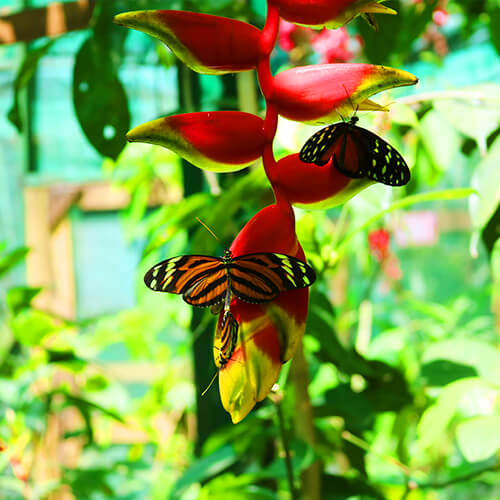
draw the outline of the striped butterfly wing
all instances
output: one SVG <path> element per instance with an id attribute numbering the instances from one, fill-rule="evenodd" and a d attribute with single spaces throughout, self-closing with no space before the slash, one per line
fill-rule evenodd
<path id="1" fill-rule="evenodd" d="M 202 255 L 186 255 L 167 259 L 157 264 L 147 271 L 144 278 L 145 285 L 153 290 L 178 294 L 182 294 L 185 301 L 193 306 L 206 307 L 223 301 L 227 290 L 227 271 L 221 259 L 214 257 Z"/>
<path id="2" fill-rule="evenodd" d="M 214 358 L 217 368 L 222 368 L 230 359 L 235 349 L 237 343 L 239 326 L 238 323 L 234 318 L 232 314 L 228 311 L 223 316 L 222 322 L 219 329 L 218 327 L 214 339 L 213 347 L 214 351 Z"/>
<path id="3" fill-rule="evenodd" d="M 281 292 L 294 289 L 308 287 L 315 281 L 316 277 L 314 270 L 309 265 L 294 257 L 276 253 L 252 253 L 233 258 L 230 267 L 231 291 L 241 300 L 251 303 L 261 303 L 273 300 Z"/>

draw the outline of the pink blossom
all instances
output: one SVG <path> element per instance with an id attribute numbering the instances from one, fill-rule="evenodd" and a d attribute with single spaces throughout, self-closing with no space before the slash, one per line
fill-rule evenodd
<path id="1" fill-rule="evenodd" d="M 361 48 L 362 44 L 362 40 L 360 36 L 350 37 L 345 27 L 334 30 L 323 29 L 312 41 L 312 45 L 314 49 L 320 56 L 320 63 L 335 63 L 346 62 L 352 59 Z"/>
<path id="2" fill-rule="evenodd" d="M 449 13 L 443 8 L 436 8 L 433 12 L 433 23 L 440 27 L 444 26 L 448 21 L 449 17 Z"/>

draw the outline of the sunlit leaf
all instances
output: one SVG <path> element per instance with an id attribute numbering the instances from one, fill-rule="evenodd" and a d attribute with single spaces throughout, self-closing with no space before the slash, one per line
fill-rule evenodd
<path id="1" fill-rule="evenodd" d="M 500 160 L 500 138 L 497 138 L 486 155 L 476 167 L 473 174 L 471 182 L 474 188 L 478 191 L 479 197 L 471 199 L 470 205 L 470 209 L 474 227 L 479 229 L 485 226 L 497 208 L 500 202 L 500 174 L 498 167 Z"/>
<path id="2" fill-rule="evenodd" d="M 33 310 L 26 310 L 13 318 L 11 322 L 11 327 L 16 338 L 20 343 L 29 346 L 40 345 L 46 337 L 57 329 L 54 319 L 49 315 L 41 311 Z"/>
<path id="3" fill-rule="evenodd" d="M 483 416 L 470 419 L 457 425 L 457 441 L 461 451 L 469 462 L 475 462 L 485 460 L 494 454 L 500 447 L 500 416 Z"/>
<path id="4" fill-rule="evenodd" d="M 437 110 L 432 110 L 424 116 L 420 123 L 420 133 L 424 145 L 432 160 L 435 167 L 442 171 L 446 171 L 454 165 L 453 161 L 459 150 L 461 141 L 458 133 L 449 121 L 443 118 L 442 114 Z"/>

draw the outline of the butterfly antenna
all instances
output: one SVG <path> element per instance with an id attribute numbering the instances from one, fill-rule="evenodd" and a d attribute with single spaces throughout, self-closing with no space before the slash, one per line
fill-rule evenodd
<path id="1" fill-rule="evenodd" d="M 201 396 L 204 396 L 208 391 L 213 384 L 218 375 L 219 372 L 217 371 L 211 380 L 209 384 L 206 389 L 202 392 Z"/>
<path id="2" fill-rule="evenodd" d="M 345 85 L 343 84 L 344 89 L 346 93 L 347 98 L 350 104 L 353 111 L 353 116 L 357 116 L 356 115 L 359 109 L 359 104 L 355 106 L 349 94 Z"/>
<path id="3" fill-rule="evenodd" d="M 208 226 L 208 225 L 203 222 L 199 217 L 196 217 L 196 219 L 211 235 L 218 241 L 220 241 L 218 237 L 215 234 Z"/>

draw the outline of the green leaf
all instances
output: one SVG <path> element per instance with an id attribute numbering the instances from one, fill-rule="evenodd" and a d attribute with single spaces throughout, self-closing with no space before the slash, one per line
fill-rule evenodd
<path id="1" fill-rule="evenodd" d="M 495 83 L 490 83 L 471 87 L 467 91 L 470 95 L 470 99 L 459 100 L 455 101 L 447 100 L 440 100 L 434 101 L 434 107 L 440 118 L 442 124 L 443 120 L 448 123 L 465 136 L 473 138 L 478 144 L 481 151 L 486 151 L 486 139 L 497 129 L 500 118 L 500 85 Z M 477 105 L 477 100 L 472 99 L 476 97 L 481 99 L 481 105 Z"/>
<path id="2" fill-rule="evenodd" d="M 357 393 L 352 390 L 349 384 L 342 384 L 324 393 L 325 401 L 319 406 L 315 408 L 315 413 L 318 417 L 333 416 L 339 416 L 343 418 L 348 426 L 357 433 L 359 433 L 373 426 L 375 413 L 372 405 L 363 394 Z"/>
<path id="3" fill-rule="evenodd" d="M 447 442 L 447 430 L 455 414 L 460 401 L 471 391 L 481 388 L 488 387 L 484 380 L 478 377 L 459 380 L 448 385 L 441 392 L 436 402 L 424 411 L 418 425 L 418 436 L 417 447 L 421 452 L 431 447 L 435 447 L 439 448 L 443 442 Z"/>
<path id="4" fill-rule="evenodd" d="M 474 367 L 448 360 L 441 360 L 437 359 L 422 365 L 420 376 L 424 379 L 426 384 L 432 386 L 444 386 L 459 379 L 472 377 L 476 377 L 478 374 Z"/>
<path id="5" fill-rule="evenodd" d="M 484 416 L 473 418 L 461 423 L 457 427 L 457 440 L 459 447 L 467 461 L 472 462 L 476 462 L 488 459 L 490 457 L 500 449 L 500 416 Z"/>
<path id="6" fill-rule="evenodd" d="M 441 171 L 445 171 L 454 163 L 453 161 L 460 148 L 461 140 L 459 135 L 449 120 L 443 119 L 442 113 L 437 109 L 429 112 L 424 116 L 420 123 L 420 134 L 424 145 L 432 160 L 435 167 Z"/>
<path id="7" fill-rule="evenodd" d="M 206 484 L 201 490 L 198 500 L 216 500 L 218 499 L 225 500 L 229 498 L 232 500 L 278 500 L 281 498 L 275 493 L 262 487 L 250 484 L 255 481 L 255 475 L 242 474 L 237 477 L 232 474 L 223 474 Z"/>
<path id="8" fill-rule="evenodd" d="M 101 155 L 116 159 L 126 144 L 125 135 L 130 127 L 130 116 L 127 97 L 110 57 L 103 52 L 107 50 L 105 45 L 99 44 L 91 35 L 82 45 L 76 56 L 73 75 L 73 101 L 76 114 L 83 131 L 90 143 Z"/>
<path id="9" fill-rule="evenodd" d="M 474 227 L 478 229 L 484 227 L 491 218 L 497 208 L 500 201 L 498 193 L 498 186 L 500 182 L 500 174 L 498 168 L 500 161 L 500 136 L 495 141 L 486 155 L 477 166 L 473 174 L 471 182 L 472 186 L 477 190 L 479 197 L 473 200 L 470 211 Z"/>
<path id="10" fill-rule="evenodd" d="M 481 232 L 481 238 L 487 250 L 489 256 L 491 257 L 496 243 L 500 237 L 500 203 L 495 212 L 486 224 Z"/>
<path id="11" fill-rule="evenodd" d="M 363 479 L 360 477 L 350 477 L 326 474 L 322 478 L 322 500 L 334 500 L 361 499 L 366 500 L 371 499 L 384 500 L 384 497 L 376 489 Z"/>
<path id="12" fill-rule="evenodd" d="M 46 336 L 57 330 L 57 326 L 53 318 L 44 312 L 35 310 L 26 310 L 15 316 L 11 321 L 11 327 L 15 337 L 20 343 L 29 346 L 36 346 L 41 344 Z"/>
<path id="13" fill-rule="evenodd" d="M 434 343 L 429 346 L 425 351 L 423 357 L 423 362 L 426 363 L 437 360 L 445 360 L 462 365 L 471 367 L 484 379 L 494 384 L 498 384 L 500 380 L 500 351 L 492 345 L 477 340 L 462 338 L 457 338 Z"/>
<path id="14" fill-rule="evenodd" d="M 34 287 L 21 286 L 10 288 L 7 292 L 6 299 L 7 305 L 14 315 L 29 307 L 33 299 L 42 289 L 39 287 Z"/>
<path id="15" fill-rule="evenodd" d="M 50 48 L 57 39 L 51 39 L 42 45 L 27 52 L 18 70 L 14 83 L 14 101 L 8 113 L 8 119 L 17 129 L 21 133 L 23 129 L 23 125 L 21 117 L 20 106 L 20 92 L 26 87 L 33 76 L 38 66 L 39 61 L 46 55 Z"/>
<path id="16" fill-rule="evenodd" d="M 490 20 L 490 34 L 492 43 L 500 55 L 500 5 L 494 3 L 493 1 L 491 4 L 492 6 L 489 12 Z"/>
<path id="17" fill-rule="evenodd" d="M 0 256 L 0 277 L 5 274 L 22 261 L 29 251 L 29 249 L 25 247 L 21 247 L 14 250 L 10 252 L 5 255 Z"/>
<path id="18" fill-rule="evenodd" d="M 237 456 L 232 446 L 226 445 L 210 455 L 197 460 L 192 464 L 175 484 L 170 496 L 171 500 L 183 498 L 181 497 L 183 490 L 192 484 L 200 482 L 221 472 L 236 462 Z"/>

